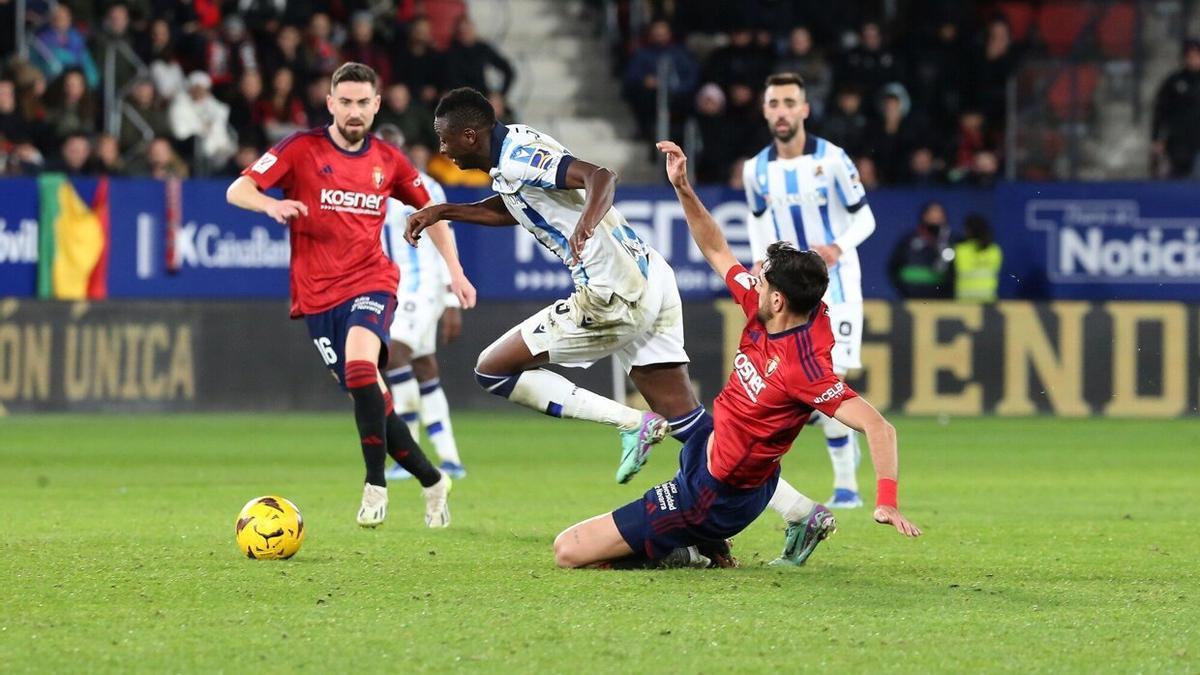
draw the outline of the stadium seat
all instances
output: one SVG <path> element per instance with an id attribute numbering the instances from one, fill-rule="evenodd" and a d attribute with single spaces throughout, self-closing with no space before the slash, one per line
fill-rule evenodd
<path id="1" fill-rule="evenodd" d="M 1052 113 L 1057 117 L 1064 120 L 1079 120 L 1089 115 L 1094 104 L 1095 92 L 1099 82 L 1100 68 L 1093 64 L 1082 64 L 1064 68 L 1055 76 L 1047 92 L 1046 100 Z M 1073 105 L 1073 101 L 1077 101 L 1077 105 Z"/>
<path id="2" fill-rule="evenodd" d="M 1106 57 L 1118 59 L 1127 59 L 1132 57 L 1137 17 L 1137 12 L 1132 2 L 1120 2 L 1109 6 L 1104 12 L 1097 25 L 1097 37 L 1101 53 Z"/>
<path id="3" fill-rule="evenodd" d="M 1017 42 L 1024 42 L 1028 36 L 1034 17 L 1034 11 L 1032 5 L 1028 2 L 1012 0 L 998 3 L 997 8 L 1009 25 L 1012 39 Z"/>
<path id="4" fill-rule="evenodd" d="M 1089 3 L 1057 1 L 1048 3 L 1042 7 L 1037 16 L 1037 29 L 1042 41 L 1050 55 L 1060 57 L 1069 54 L 1093 16 L 1095 8 Z"/>

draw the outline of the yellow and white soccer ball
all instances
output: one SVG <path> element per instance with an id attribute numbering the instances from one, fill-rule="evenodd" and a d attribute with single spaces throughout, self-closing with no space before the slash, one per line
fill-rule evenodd
<path id="1" fill-rule="evenodd" d="M 303 519 L 297 507 L 289 500 L 276 496 L 263 496 L 249 501 L 242 509 L 235 522 L 235 535 L 239 549 L 251 559 L 286 559 L 292 557 L 300 548 L 305 535 Z"/>

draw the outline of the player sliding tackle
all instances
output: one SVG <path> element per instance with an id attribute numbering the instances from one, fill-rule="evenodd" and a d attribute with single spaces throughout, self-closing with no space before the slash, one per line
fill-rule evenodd
<path id="1" fill-rule="evenodd" d="M 743 530 L 766 508 L 779 483 L 779 461 L 814 412 L 820 412 L 866 434 L 878 480 L 875 520 L 913 538 L 922 532 L 897 509 L 897 442 L 894 428 L 867 402 L 837 378 L 830 357 L 834 341 L 826 306 L 821 300 L 830 281 L 827 266 L 819 254 L 779 242 L 769 246 L 761 273 L 756 278 L 737 262 L 720 230 L 689 184 L 685 156 L 676 144 L 662 141 L 657 147 L 666 155 L 668 176 L 683 206 L 691 235 L 714 271 L 721 275 L 747 318 L 731 376 L 715 400 L 712 422 L 695 431 L 680 451 L 680 468 L 674 479 L 648 490 L 644 497 L 613 511 L 576 524 L 558 535 L 554 544 L 556 562 L 563 567 L 648 565 L 674 558 L 685 564 L 708 565 L 710 556 L 727 556 L 727 539 Z M 791 527 L 782 562 L 802 565 L 820 542 L 835 530 L 834 516 L 826 508 L 796 492 L 796 508 L 807 510 L 802 526 Z"/>

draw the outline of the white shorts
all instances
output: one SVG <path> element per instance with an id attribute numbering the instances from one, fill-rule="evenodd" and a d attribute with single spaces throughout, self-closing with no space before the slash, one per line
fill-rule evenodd
<path id="1" fill-rule="evenodd" d="M 636 304 L 631 304 L 614 295 L 608 304 L 596 298 L 585 288 L 578 289 L 568 298 L 557 301 L 528 318 L 517 327 L 532 355 L 548 353 L 550 363 L 573 367 L 587 367 L 605 356 L 615 356 L 627 373 L 634 366 L 690 362 L 684 347 L 682 306 L 673 271 L 659 254 L 651 253 L 646 292 Z"/>
<path id="2" fill-rule="evenodd" d="M 835 339 L 835 345 L 832 351 L 832 359 L 835 372 L 840 375 L 848 371 L 862 368 L 861 353 L 863 326 L 863 306 L 860 301 L 828 305 L 832 331 Z"/>
<path id="3" fill-rule="evenodd" d="M 397 308 L 390 330 L 391 339 L 408 347 L 412 352 L 412 358 L 434 355 L 436 347 L 438 322 L 444 310 L 444 294 L 440 292 L 436 294 L 404 293 L 399 294 Z"/>

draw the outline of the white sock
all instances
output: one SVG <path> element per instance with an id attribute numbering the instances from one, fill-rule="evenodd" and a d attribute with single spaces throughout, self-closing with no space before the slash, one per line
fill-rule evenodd
<path id="1" fill-rule="evenodd" d="M 774 509 L 787 523 L 799 523 L 811 514 L 815 506 L 815 502 L 799 492 L 781 477 L 776 490 L 769 503 L 770 508 Z"/>
<path id="2" fill-rule="evenodd" d="M 421 402 L 419 386 L 413 375 L 412 366 L 405 366 L 387 371 L 386 378 L 392 392 L 394 409 L 397 414 L 408 427 L 414 440 L 419 441 L 419 413 Z"/>
<path id="3" fill-rule="evenodd" d="M 835 418 L 830 418 L 825 421 L 823 428 L 834 472 L 834 488 L 858 492 L 857 474 L 858 454 L 857 435 L 853 430 Z"/>
<path id="4" fill-rule="evenodd" d="M 448 402 L 438 378 L 419 383 L 420 397 L 420 420 L 436 449 L 439 459 L 444 462 L 461 463 L 450 420 Z"/>
<path id="5" fill-rule="evenodd" d="M 641 424 L 642 412 L 579 387 L 560 375 L 549 370 L 535 369 L 520 374 L 508 397 L 512 401 L 547 415 L 600 422 L 627 430 L 636 428 Z"/>

